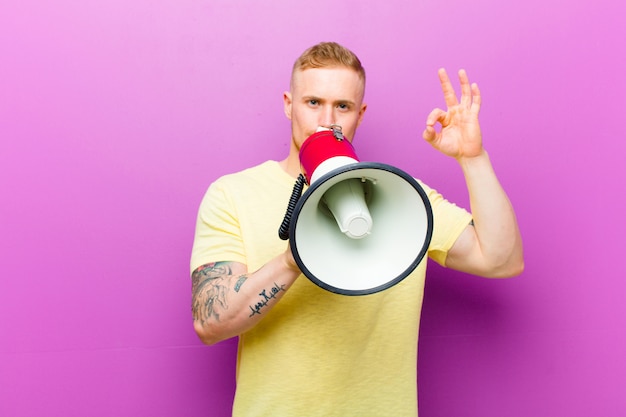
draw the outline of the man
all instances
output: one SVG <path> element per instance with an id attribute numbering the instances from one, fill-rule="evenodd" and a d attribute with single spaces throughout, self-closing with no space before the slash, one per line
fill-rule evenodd
<path id="1" fill-rule="evenodd" d="M 412 274 L 390 289 L 370 295 L 353 297 L 338 295 L 321 289 L 302 276 L 287 245 L 276 236 L 296 177 L 300 172 L 299 149 L 303 142 L 320 127 L 340 125 L 346 139 L 352 140 L 367 108 L 364 102 L 365 72 L 358 59 L 351 51 L 335 43 L 321 43 L 306 50 L 294 65 L 289 92 L 284 93 L 284 111 L 292 126 L 292 140 L 288 156 L 280 162 L 270 161 L 244 171 L 222 177 L 210 186 L 200 206 L 191 263 L 193 293 L 192 306 L 195 330 L 204 343 L 210 344 L 239 335 L 237 387 L 233 409 L 234 416 L 416 416 L 417 410 L 416 362 L 418 330 L 427 261 L 422 261 Z M 434 229 L 428 256 L 446 267 L 486 277 L 505 277 L 520 274 L 523 268 L 522 244 L 513 209 L 497 179 L 482 143 L 478 114 L 481 102 L 478 86 L 470 83 L 464 71 L 460 71 L 461 97 L 459 101 L 444 70 L 439 72 L 447 109 L 435 109 L 428 115 L 423 136 L 434 148 L 458 160 L 465 178 L 470 196 L 471 214 L 444 199 L 441 195 L 424 185 L 433 209 Z"/>

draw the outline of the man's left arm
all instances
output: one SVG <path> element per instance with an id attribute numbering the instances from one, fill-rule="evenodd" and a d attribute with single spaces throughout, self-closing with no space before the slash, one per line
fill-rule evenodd
<path id="1" fill-rule="evenodd" d="M 465 177 L 469 194 L 471 211 L 474 221 L 464 230 L 448 253 L 446 260 L 446 267 L 486 277 L 500 278 L 518 275 L 523 271 L 524 266 L 522 241 L 513 207 L 498 180 L 491 164 L 487 153 L 483 151 L 481 155 L 471 158 L 459 160 Z"/>
<path id="2" fill-rule="evenodd" d="M 473 221 L 462 233 L 448 253 L 446 260 L 446 266 L 456 270 L 487 277 L 508 277 L 520 274 L 524 267 L 522 240 L 513 208 L 504 190 L 498 180 L 486 151 L 483 147 L 481 132 L 478 121 L 481 99 L 477 84 L 471 84 L 464 70 L 458 71 L 461 87 L 461 98 L 459 102 L 445 70 L 441 69 L 439 75 L 447 110 L 437 109 L 433 110 L 428 117 L 423 137 L 435 148 L 441 152 L 456 159 L 461 167 L 467 184 Z M 437 123 L 441 125 L 441 131 L 437 132 L 434 127 Z"/>

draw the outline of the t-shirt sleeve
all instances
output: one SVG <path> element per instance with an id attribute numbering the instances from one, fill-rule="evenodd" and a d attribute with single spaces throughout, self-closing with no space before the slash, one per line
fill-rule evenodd
<path id="1" fill-rule="evenodd" d="M 433 233 L 428 253 L 429 257 L 444 267 L 448 252 L 452 247 L 458 238 L 472 220 L 471 214 L 466 210 L 448 201 L 439 193 L 420 182 L 429 199 L 433 213 Z"/>
<path id="2" fill-rule="evenodd" d="M 219 179 L 209 187 L 201 202 L 198 213 L 190 264 L 191 273 L 200 266 L 210 262 L 227 261 L 240 262 L 246 264 L 246 257 L 240 227 L 234 205 L 224 184 Z"/>

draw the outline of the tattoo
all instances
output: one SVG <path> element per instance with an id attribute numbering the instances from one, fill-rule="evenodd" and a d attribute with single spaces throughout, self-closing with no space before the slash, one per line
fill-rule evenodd
<path id="1" fill-rule="evenodd" d="M 247 276 L 245 275 L 241 275 L 235 284 L 234 288 L 235 292 L 239 292 L 240 289 L 243 284 L 247 279 Z"/>
<path id="2" fill-rule="evenodd" d="M 232 274 L 229 262 L 217 262 L 204 265 L 197 268 L 192 274 L 192 311 L 194 320 L 203 323 L 212 318 L 219 322 L 219 313 L 220 309 L 228 309 L 226 297 L 228 290 L 228 277 Z"/>
<path id="3" fill-rule="evenodd" d="M 258 294 L 263 298 L 253 306 L 249 306 L 251 311 L 250 317 L 260 313 L 261 309 L 267 306 L 270 301 L 275 298 L 278 293 L 285 290 L 285 285 L 279 285 L 274 282 L 274 286 L 269 290 L 270 294 L 268 296 L 266 288 L 262 292 Z"/>

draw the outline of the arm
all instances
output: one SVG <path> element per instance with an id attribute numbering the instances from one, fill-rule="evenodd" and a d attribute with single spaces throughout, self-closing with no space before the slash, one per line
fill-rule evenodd
<path id="1" fill-rule="evenodd" d="M 192 311 L 195 331 L 203 342 L 210 345 L 242 333 L 251 328 L 261 320 L 274 305 L 278 302 L 300 274 L 289 249 L 284 253 L 278 256 L 253 273 L 248 273 L 246 265 L 236 262 L 219 262 L 202 265 L 192 272 Z"/>
<path id="2" fill-rule="evenodd" d="M 524 268 L 522 240 L 513 208 L 494 171 L 487 153 L 483 147 L 478 118 L 481 102 L 480 92 L 476 84 L 470 84 L 465 71 L 459 71 L 461 87 L 461 99 L 459 103 L 445 70 L 440 69 L 439 76 L 448 110 L 434 109 L 428 117 L 423 137 L 434 147 L 443 153 L 456 159 L 460 165 L 464 175 L 469 193 L 471 209 L 474 220 L 459 237 L 449 252 L 446 261 L 446 266 L 457 270 L 488 277 L 506 277 L 520 274 Z M 441 131 L 437 132 L 434 127 L 437 122 L 441 125 Z"/>

